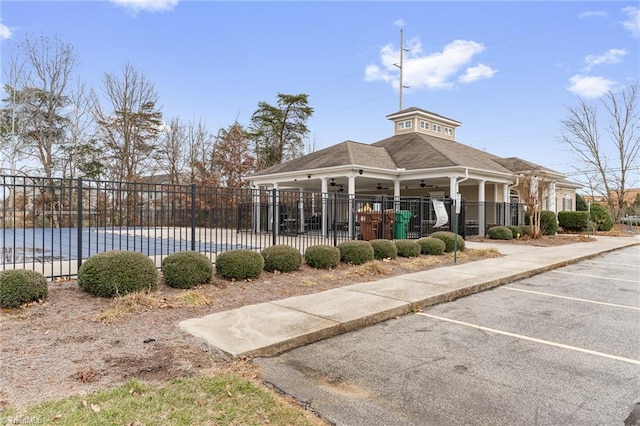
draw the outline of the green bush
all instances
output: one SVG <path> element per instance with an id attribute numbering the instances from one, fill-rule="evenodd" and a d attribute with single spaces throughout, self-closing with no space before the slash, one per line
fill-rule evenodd
<path id="1" fill-rule="evenodd" d="M 558 225 L 556 216 L 554 212 L 547 210 L 543 210 L 540 214 L 540 229 L 544 235 L 555 235 L 557 231 L 557 227 Z"/>
<path id="2" fill-rule="evenodd" d="M 92 256 L 83 263 L 79 269 L 77 280 L 80 287 L 93 295 L 103 297 L 114 297 L 136 292 L 153 290 L 157 288 L 158 278 L 158 272 L 154 263 L 150 258 L 140 252 L 119 251 L 115 250 L 101 253 Z"/>
<path id="3" fill-rule="evenodd" d="M 592 203 L 590 207 L 590 217 L 591 221 L 594 225 L 595 229 L 599 231 L 610 231 L 613 227 L 613 221 L 612 217 L 610 213 L 606 207 L 600 204 L 596 203 Z"/>
<path id="4" fill-rule="evenodd" d="M 421 247 L 421 253 L 431 255 L 442 255 L 444 252 L 446 247 L 445 243 L 441 240 L 437 238 L 423 237 L 416 241 Z"/>
<path id="5" fill-rule="evenodd" d="M 32 301 L 37 301 L 46 298 L 48 294 L 48 290 L 46 278 L 40 272 L 29 270 L 7 270 L 0 272 L 0 308 L 15 308 Z"/>
<path id="6" fill-rule="evenodd" d="M 340 250 L 341 261 L 355 265 L 363 264 L 374 259 L 374 252 L 373 248 L 369 242 L 361 240 L 354 240 L 352 241 L 346 241 L 341 243 L 336 247 Z"/>
<path id="7" fill-rule="evenodd" d="M 521 226 L 514 225 L 510 225 L 506 227 L 511 230 L 512 236 L 514 238 L 519 238 L 523 236 L 524 235 Z"/>
<path id="8" fill-rule="evenodd" d="M 242 280 L 259 277 L 264 269 L 264 258 L 260 253 L 246 249 L 239 249 L 220 253 L 217 257 L 215 265 L 216 274 L 224 279 L 235 280 Z"/>
<path id="9" fill-rule="evenodd" d="M 368 242 L 373 246 L 374 254 L 374 259 L 385 259 L 387 258 L 394 259 L 398 256 L 398 250 L 396 246 L 393 241 L 385 239 L 375 239 Z"/>
<path id="10" fill-rule="evenodd" d="M 399 240 L 395 242 L 397 250 L 399 256 L 409 258 L 414 257 L 418 257 L 421 253 L 422 248 L 420 244 L 412 240 Z"/>
<path id="11" fill-rule="evenodd" d="M 191 288 L 199 284 L 209 283 L 213 276 L 213 267 L 209 258 L 204 254 L 192 251 L 182 251 L 170 255 L 163 259 L 161 267 L 165 283 L 171 287 L 182 289 L 186 289 Z"/>
<path id="12" fill-rule="evenodd" d="M 276 245 L 265 248 L 261 253 L 264 260 L 264 269 L 269 272 L 278 271 L 286 273 L 297 270 L 301 267 L 302 261 L 302 256 L 299 250 L 293 247 L 286 245 Z"/>
<path id="13" fill-rule="evenodd" d="M 579 232 L 588 230 L 589 222 L 588 212 L 584 211 L 562 211 L 558 213 L 559 226 L 561 226 L 564 230 L 569 231 L 575 231 Z"/>
<path id="14" fill-rule="evenodd" d="M 428 236 L 432 238 L 437 238 L 441 240 L 445 243 L 445 252 L 454 252 L 454 246 L 457 236 L 457 251 L 464 251 L 465 247 L 465 241 L 461 236 L 450 231 L 436 231 Z"/>
<path id="15" fill-rule="evenodd" d="M 521 231 L 521 235 L 523 236 L 527 236 L 531 234 L 531 232 L 530 225 L 523 225 L 519 227 Z"/>
<path id="16" fill-rule="evenodd" d="M 313 268 L 322 269 L 329 269 L 337 267 L 339 265 L 341 256 L 340 251 L 337 247 L 326 245 L 316 245 L 308 247 L 305 251 L 304 257 L 306 264 Z"/>
<path id="17" fill-rule="evenodd" d="M 487 233 L 490 239 L 505 240 L 509 240 L 513 239 L 513 234 L 511 229 L 505 226 L 494 226 L 487 229 Z"/>

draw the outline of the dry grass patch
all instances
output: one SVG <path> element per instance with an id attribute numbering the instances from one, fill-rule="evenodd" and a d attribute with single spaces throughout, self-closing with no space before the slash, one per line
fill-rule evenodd
<path id="1" fill-rule="evenodd" d="M 402 264 L 408 269 L 413 270 L 423 269 L 422 268 L 439 264 L 443 262 L 441 258 L 434 256 L 427 256 L 423 257 L 410 258 Z"/>
<path id="2" fill-rule="evenodd" d="M 174 307 L 203 306 L 207 306 L 211 305 L 212 301 L 208 298 L 197 291 L 193 290 L 189 290 L 173 296 L 166 298 L 165 301 L 169 306 Z"/>
<path id="3" fill-rule="evenodd" d="M 468 255 L 476 257 L 496 258 L 504 256 L 497 250 L 499 249 L 492 247 L 488 248 L 480 249 L 467 249 Z"/>
<path id="4" fill-rule="evenodd" d="M 150 310 L 160 304 L 160 301 L 153 295 L 146 293 L 131 293 L 126 295 L 115 298 L 112 302 L 110 307 L 101 311 L 92 318 L 93 323 L 94 322 L 110 323 L 119 319 L 128 314 L 138 313 Z"/>
<path id="5" fill-rule="evenodd" d="M 367 276 L 371 276 L 388 275 L 392 273 L 391 269 L 385 266 L 382 262 L 378 261 L 371 261 L 360 265 L 354 266 L 353 269 L 348 272 L 348 275 Z"/>

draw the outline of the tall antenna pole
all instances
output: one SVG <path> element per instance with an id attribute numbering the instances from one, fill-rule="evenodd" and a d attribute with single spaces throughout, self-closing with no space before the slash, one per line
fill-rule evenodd
<path id="1" fill-rule="evenodd" d="M 400 63 L 399 70 L 400 68 L 399 85 L 399 110 L 400 112 L 403 108 L 403 54 L 404 50 L 403 39 L 403 29 L 400 29 Z"/>

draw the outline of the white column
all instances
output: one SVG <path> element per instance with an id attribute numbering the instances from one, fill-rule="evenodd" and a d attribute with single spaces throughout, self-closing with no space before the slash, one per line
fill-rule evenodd
<path id="1" fill-rule="evenodd" d="M 507 226 L 511 224 L 510 211 L 510 196 L 509 185 L 507 184 L 503 184 L 503 200 L 505 208 L 504 216 L 505 215 L 504 221 L 504 225 Z"/>
<path id="2" fill-rule="evenodd" d="M 481 179 L 478 183 L 478 234 L 481 238 L 485 236 L 486 223 L 485 206 L 485 185 L 486 181 Z"/>
<path id="3" fill-rule="evenodd" d="M 299 225 L 298 229 L 300 233 L 304 233 L 305 231 L 304 205 L 304 192 L 302 188 L 300 188 L 299 191 L 299 198 L 298 202 L 299 212 Z"/>
<path id="4" fill-rule="evenodd" d="M 349 236 L 351 237 L 356 234 L 354 231 L 355 225 L 355 176 L 350 175 L 348 178 L 348 198 L 349 202 L 348 209 L 349 207 L 348 216 L 348 228 Z"/>
<path id="5" fill-rule="evenodd" d="M 454 198 L 458 191 L 457 181 L 457 177 L 450 177 L 450 197 L 453 198 Z"/>
<path id="6" fill-rule="evenodd" d="M 556 185 L 555 183 L 551 183 L 550 182 L 548 191 L 549 195 L 548 210 L 553 211 L 557 216 L 556 195 Z"/>
<path id="7" fill-rule="evenodd" d="M 321 181 L 322 203 L 321 210 L 321 233 L 323 237 L 327 237 L 327 212 L 328 190 L 328 185 L 327 178 L 322 178 Z"/>
<path id="8" fill-rule="evenodd" d="M 394 210 L 396 211 L 400 209 L 400 180 L 395 180 L 394 183 Z"/>
<path id="9" fill-rule="evenodd" d="M 254 233 L 257 233 L 261 231 L 260 226 L 260 214 L 261 210 L 260 201 L 260 194 L 261 190 L 259 186 L 252 190 L 254 211 L 253 226 Z"/>

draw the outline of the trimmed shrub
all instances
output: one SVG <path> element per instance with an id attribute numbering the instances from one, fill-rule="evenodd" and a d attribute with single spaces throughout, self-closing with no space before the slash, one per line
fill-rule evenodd
<path id="1" fill-rule="evenodd" d="M 530 235 L 531 233 L 530 225 L 523 225 L 519 227 L 521 231 L 521 235 L 526 236 Z"/>
<path id="2" fill-rule="evenodd" d="M 399 240 L 395 242 L 397 250 L 399 256 L 409 258 L 414 257 L 418 257 L 421 253 L 421 245 L 416 242 L 412 240 Z"/>
<path id="3" fill-rule="evenodd" d="M 40 272 L 29 270 L 7 270 L 0 272 L 0 308 L 16 308 L 26 303 L 40 300 L 46 298 L 48 294 L 48 290 L 46 278 Z"/>
<path id="4" fill-rule="evenodd" d="M 441 240 L 445 243 L 445 252 L 453 252 L 456 236 L 457 238 L 457 251 L 464 251 L 465 247 L 465 241 L 461 236 L 450 231 L 436 231 L 428 236 L 432 238 L 437 238 Z"/>
<path id="5" fill-rule="evenodd" d="M 373 248 L 374 252 L 374 259 L 383 259 L 387 258 L 394 259 L 398 256 L 398 250 L 396 246 L 393 241 L 385 239 L 376 239 L 369 241 L 369 242 Z"/>
<path id="6" fill-rule="evenodd" d="M 589 216 L 588 212 L 584 211 L 562 211 L 558 213 L 559 226 L 561 226 L 564 230 L 578 232 L 587 230 L 589 225 Z"/>
<path id="7" fill-rule="evenodd" d="M 590 207 L 590 217 L 591 221 L 594 225 L 595 229 L 599 231 L 610 231 L 613 227 L 613 221 L 612 217 L 610 213 L 606 207 L 600 204 L 596 203 L 592 203 Z"/>
<path id="8" fill-rule="evenodd" d="M 261 253 L 264 260 L 264 269 L 269 272 L 278 271 L 286 273 L 291 272 L 300 268 L 302 263 L 302 256 L 298 249 L 287 245 L 276 245 L 265 248 Z"/>
<path id="9" fill-rule="evenodd" d="M 336 247 L 340 250 L 341 261 L 355 265 L 359 265 L 374 260 L 374 249 L 368 241 L 358 240 L 354 240 L 352 241 L 346 241 L 341 243 Z"/>
<path id="10" fill-rule="evenodd" d="M 421 247 L 421 253 L 431 255 L 442 255 L 444 252 L 446 247 L 445 243 L 441 240 L 437 238 L 423 237 L 416 241 Z"/>
<path id="11" fill-rule="evenodd" d="M 555 235 L 557 231 L 557 227 L 558 225 L 556 216 L 554 212 L 547 210 L 543 210 L 540 214 L 540 224 L 541 230 L 544 235 Z"/>
<path id="12" fill-rule="evenodd" d="M 242 280 L 259 277 L 264 269 L 264 258 L 260 253 L 246 249 L 239 249 L 220 253 L 217 257 L 215 265 L 216 274 L 224 279 L 235 280 Z"/>
<path id="13" fill-rule="evenodd" d="M 161 267 L 165 283 L 171 287 L 182 289 L 188 289 L 194 287 L 199 284 L 209 283 L 213 276 L 213 267 L 209 258 L 204 254 L 193 251 L 182 251 L 170 255 L 163 259 Z"/>
<path id="14" fill-rule="evenodd" d="M 487 233 L 490 239 L 509 240 L 513 239 L 513 234 L 510 228 L 503 226 L 495 226 L 488 228 Z"/>
<path id="15" fill-rule="evenodd" d="M 522 227 L 520 226 L 514 225 L 510 225 L 506 227 L 511 230 L 512 236 L 512 237 L 517 239 L 518 238 L 522 237 L 524 235 L 522 231 Z"/>
<path id="16" fill-rule="evenodd" d="M 306 264 L 313 268 L 322 269 L 329 269 L 337 267 L 339 265 L 341 256 L 340 251 L 337 247 L 326 245 L 316 245 L 308 247 L 305 251 L 304 257 Z"/>
<path id="17" fill-rule="evenodd" d="M 157 288 L 158 278 L 158 272 L 152 259 L 141 253 L 115 250 L 101 253 L 92 256 L 83 263 L 79 269 L 77 280 L 80 287 L 93 295 L 101 297 L 114 297 L 142 291 L 150 291 Z"/>

